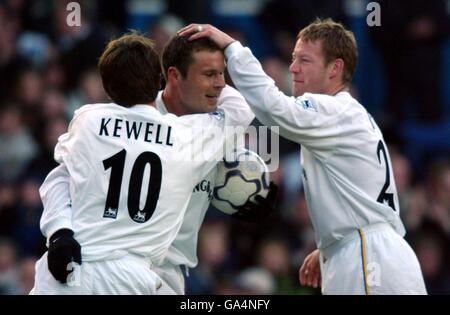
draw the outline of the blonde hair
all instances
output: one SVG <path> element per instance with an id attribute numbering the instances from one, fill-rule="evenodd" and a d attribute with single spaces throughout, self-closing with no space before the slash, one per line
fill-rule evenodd
<path id="1" fill-rule="evenodd" d="M 343 81 L 347 84 L 351 82 L 353 75 L 355 71 L 358 57 L 356 41 L 353 33 L 345 28 L 341 23 L 334 22 L 332 19 L 328 18 L 324 20 L 317 18 L 317 19 L 298 33 L 297 40 L 309 41 L 314 42 L 318 40 L 321 41 L 326 64 L 327 64 L 334 60 L 339 58 L 344 61 L 344 66 Z"/>

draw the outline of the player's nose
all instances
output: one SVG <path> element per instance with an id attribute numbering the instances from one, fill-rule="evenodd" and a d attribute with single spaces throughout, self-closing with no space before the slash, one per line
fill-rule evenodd
<path id="1" fill-rule="evenodd" d="M 299 65 L 298 65 L 294 62 L 293 61 L 289 67 L 290 74 L 291 73 L 293 74 L 300 73 L 301 70 Z"/>
<path id="2" fill-rule="evenodd" d="M 225 86 L 225 78 L 223 73 L 216 75 L 214 82 L 214 87 L 217 88 L 223 89 Z"/>

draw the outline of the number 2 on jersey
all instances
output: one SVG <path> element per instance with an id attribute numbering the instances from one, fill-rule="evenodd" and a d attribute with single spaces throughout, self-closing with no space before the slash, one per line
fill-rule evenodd
<path id="1" fill-rule="evenodd" d="M 160 157 L 152 152 L 143 152 L 137 158 L 133 166 L 130 178 L 127 203 L 129 215 L 132 220 L 138 223 L 143 223 L 149 220 L 155 210 L 159 196 L 161 186 L 162 174 L 162 167 Z M 111 167 L 111 173 L 104 211 L 103 217 L 110 218 L 116 218 L 119 206 L 121 188 L 126 156 L 126 150 L 124 149 L 102 162 L 106 171 Z M 151 170 L 150 178 L 147 192 L 147 196 L 144 208 L 141 210 L 139 206 L 144 171 L 147 164 L 150 164 Z"/>
<path id="2" fill-rule="evenodd" d="M 384 162 L 386 166 L 386 176 L 385 183 L 376 201 L 383 204 L 387 204 L 386 203 L 395 211 L 394 197 L 394 193 L 387 193 L 387 189 L 389 188 L 390 182 L 390 172 L 387 154 L 385 147 L 382 141 L 380 140 L 378 144 L 377 150 L 377 154 L 378 160 L 381 165 L 381 160 L 380 153 L 382 153 L 384 158 Z"/>

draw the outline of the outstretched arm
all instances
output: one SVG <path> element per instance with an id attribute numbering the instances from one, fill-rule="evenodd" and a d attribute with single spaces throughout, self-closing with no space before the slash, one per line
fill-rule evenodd
<path id="1" fill-rule="evenodd" d="M 246 100 L 260 122 L 268 126 L 278 126 L 277 132 L 283 137 L 300 144 L 310 149 L 320 149 L 315 152 L 323 152 L 325 159 L 334 148 L 341 133 L 340 120 L 344 116 L 339 114 L 346 110 L 345 106 L 326 95 L 306 93 L 298 97 L 289 96 L 280 91 L 273 80 L 265 73 L 261 65 L 248 48 L 243 46 L 237 41 L 225 33 L 210 24 L 192 24 L 178 31 L 179 36 L 188 36 L 190 40 L 206 37 L 212 40 L 223 49 L 227 62 L 228 72 L 236 87 Z"/>

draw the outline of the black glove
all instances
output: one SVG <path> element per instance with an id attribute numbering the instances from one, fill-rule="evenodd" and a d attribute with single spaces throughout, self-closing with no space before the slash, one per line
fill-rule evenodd
<path id="1" fill-rule="evenodd" d="M 260 223 L 264 221 L 274 214 L 276 210 L 275 205 L 275 201 L 278 189 L 278 186 L 272 182 L 271 182 L 269 186 L 269 192 L 266 198 L 259 196 L 254 197 L 255 201 L 253 202 L 249 200 L 247 203 L 240 207 L 238 211 L 231 216 L 243 222 L 254 223 Z"/>
<path id="2" fill-rule="evenodd" d="M 73 238 L 74 232 L 69 229 L 60 229 L 51 236 L 49 241 L 48 258 L 48 269 L 55 279 L 62 283 L 66 283 L 68 275 L 72 272 L 71 267 L 67 271 L 69 263 L 75 262 L 81 265 L 82 261 L 81 256 L 81 245 Z"/>

